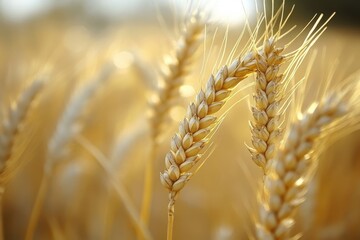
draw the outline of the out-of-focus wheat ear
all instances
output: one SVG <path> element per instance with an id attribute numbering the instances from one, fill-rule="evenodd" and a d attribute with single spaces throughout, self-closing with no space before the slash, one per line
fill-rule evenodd
<path id="1" fill-rule="evenodd" d="M 59 122 L 57 124 L 55 131 L 50 140 L 48 145 L 47 158 L 45 164 L 45 173 L 51 172 L 53 166 L 66 155 L 69 151 L 67 147 L 75 135 L 79 133 L 83 129 L 80 121 L 83 114 L 89 101 L 99 89 L 102 86 L 109 80 L 110 75 L 115 68 L 111 65 L 106 65 L 102 70 L 98 76 L 93 80 L 87 84 L 81 89 L 73 94 L 69 102 L 60 118 Z"/>
<path id="2" fill-rule="evenodd" d="M 18 159 L 16 160 L 12 159 L 12 152 L 13 146 L 17 136 L 21 130 L 21 125 L 25 120 L 28 112 L 36 97 L 39 93 L 43 85 L 43 80 L 38 79 L 34 81 L 30 86 L 21 93 L 19 97 L 11 106 L 6 117 L 2 122 L 2 126 L 0 136 L 0 239 L 4 239 L 3 233 L 2 210 L 2 202 L 3 194 L 5 189 L 5 185 L 16 172 L 22 164 Z"/>
<path id="3" fill-rule="evenodd" d="M 152 138 L 156 141 L 161 132 L 161 126 L 163 125 L 169 110 L 173 104 L 172 100 L 178 96 L 179 92 L 179 87 L 183 85 L 184 79 L 187 75 L 196 51 L 203 37 L 205 28 L 205 19 L 200 13 L 196 12 L 188 19 L 183 29 L 180 37 L 176 43 L 174 52 L 165 58 L 165 64 L 164 69 L 162 72 L 163 77 L 162 82 L 158 84 L 158 89 L 153 97 L 153 101 L 151 103 L 151 114 L 150 118 Z"/>
<path id="4" fill-rule="evenodd" d="M 31 214 L 25 237 L 26 240 L 31 240 L 33 237 L 45 197 L 46 192 L 48 188 L 52 171 L 56 164 L 69 154 L 69 146 L 75 135 L 81 131 L 81 117 L 85 110 L 87 104 L 91 99 L 100 87 L 104 85 L 109 79 L 110 75 L 115 68 L 111 65 L 106 65 L 96 78 L 88 83 L 78 91 L 74 92 L 58 122 L 54 133 L 49 141 L 46 159 L 44 165 L 44 174 L 35 201 Z"/>
<path id="5" fill-rule="evenodd" d="M 254 53 L 250 52 L 241 59 L 237 58 L 229 65 L 223 66 L 218 72 L 215 77 L 211 75 L 207 83 L 205 90 L 201 90 L 197 95 L 195 101 L 188 106 L 186 117 L 180 123 L 178 132 L 173 137 L 170 143 L 170 149 L 165 158 L 165 170 L 160 175 L 160 179 L 163 186 L 169 190 L 168 221 L 168 233 L 167 240 L 172 239 L 172 232 L 174 216 L 174 206 L 177 195 L 182 190 L 193 174 L 192 170 L 195 164 L 201 160 L 201 151 L 208 141 L 208 138 L 216 126 L 217 117 L 213 115 L 220 110 L 226 102 L 234 87 L 256 69 L 256 63 Z"/>
<path id="6" fill-rule="evenodd" d="M 10 178 L 16 171 L 21 164 L 21 162 L 12 159 L 12 152 L 13 146 L 17 136 L 21 130 L 22 123 L 26 120 L 26 116 L 28 112 L 30 107 L 39 93 L 42 88 L 44 81 L 39 79 L 34 81 L 31 85 L 22 92 L 17 100 L 13 103 L 9 109 L 8 114 L 2 122 L 2 126 L 0 136 L 0 186 L 3 187 Z"/>
<path id="7" fill-rule="evenodd" d="M 288 239 L 290 230 L 292 226 L 295 222 L 293 218 L 294 211 L 297 207 L 304 199 L 304 194 L 308 187 L 309 175 L 311 168 L 316 160 L 315 151 L 319 151 L 313 147 L 317 139 L 330 131 L 330 127 L 336 129 L 336 126 L 349 119 L 353 111 L 360 112 L 356 109 L 358 101 L 354 101 L 355 91 L 353 96 L 349 96 L 349 92 L 338 91 L 328 95 L 319 103 L 311 106 L 308 111 L 290 126 L 288 133 L 278 152 L 274 158 L 269 173 L 265 178 L 265 190 L 260 209 L 259 218 L 257 225 L 257 233 L 258 239 Z M 350 120 L 352 121 L 356 120 L 359 125 L 359 116 Z"/>
<path id="8" fill-rule="evenodd" d="M 279 141 L 279 136 L 281 135 L 279 110 L 281 97 L 280 86 L 282 83 L 282 75 L 278 73 L 280 66 L 283 62 L 284 58 L 281 54 L 284 49 L 275 47 L 276 39 L 274 36 L 265 41 L 262 48 L 258 52 L 256 56 L 257 64 L 257 75 L 255 83 L 255 92 L 254 96 L 255 104 L 252 108 L 253 119 L 250 123 L 250 127 L 252 135 L 252 148 L 249 147 L 253 160 L 258 166 L 262 168 L 266 175 L 267 164 L 274 155 Z"/>
<path id="9" fill-rule="evenodd" d="M 150 156 L 146 165 L 146 169 L 144 183 L 144 190 L 141 214 L 142 220 L 146 223 L 149 221 L 152 198 L 153 172 L 153 166 L 157 150 L 157 142 L 163 126 L 165 119 L 168 115 L 169 110 L 174 104 L 173 100 L 178 96 L 179 87 L 183 85 L 184 79 L 188 73 L 191 61 L 203 37 L 205 26 L 205 21 L 203 16 L 199 13 L 195 13 L 188 20 L 178 41 L 177 41 L 175 50 L 172 56 L 166 60 L 165 64 L 166 64 L 165 70 L 163 73 L 163 83 L 159 85 L 158 91 L 154 96 L 155 101 L 151 102 L 150 130 L 152 143 Z"/>

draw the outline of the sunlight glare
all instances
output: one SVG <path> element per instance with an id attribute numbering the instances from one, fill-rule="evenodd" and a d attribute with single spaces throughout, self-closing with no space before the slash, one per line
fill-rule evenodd
<path id="1" fill-rule="evenodd" d="M 255 5 L 254 0 L 215 0 L 210 4 L 209 5 L 210 9 L 210 13 L 212 17 L 215 21 L 219 21 L 224 23 L 227 24 L 239 24 L 244 22 L 246 18 L 246 17 L 250 17 L 252 12 L 255 7 Z"/>
<path id="2" fill-rule="evenodd" d="M 203 12 L 209 13 L 210 17 L 210 21 L 220 22 L 224 24 L 235 25 L 240 24 L 244 22 L 246 18 L 250 18 L 253 17 L 255 9 L 255 4 L 256 0 L 199 0 L 197 1 L 191 1 L 190 8 L 196 9 L 199 7 L 205 11 Z M 186 1 L 176 1 L 178 7 L 185 12 L 189 12 L 189 3 Z"/>

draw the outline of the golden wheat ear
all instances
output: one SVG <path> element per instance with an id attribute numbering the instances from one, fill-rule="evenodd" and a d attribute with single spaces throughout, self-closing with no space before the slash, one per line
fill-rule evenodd
<path id="1" fill-rule="evenodd" d="M 257 50 L 256 61 L 257 59 L 257 75 L 255 83 L 254 104 L 251 109 L 253 118 L 250 122 L 250 126 L 252 137 L 252 147 L 248 147 L 255 164 L 262 168 L 264 175 L 266 175 L 272 159 L 276 153 L 283 130 L 282 123 L 286 122 L 288 117 L 286 113 L 287 106 L 291 100 L 291 95 L 298 84 L 294 82 L 294 75 L 310 49 L 313 45 L 326 29 L 326 25 L 332 16 L 320 26 L 321 14 L 316 20 L 302 44 L 290 53 L 284 53 L 294 41 L 297 38 L 310 26 L 315 17 L 301 30 L 293 40 L 281 46 L 281 39 L 294 29 L 294 27 L 290 28 L 287 32 L 282 33 L 293 10 L 286 16 L 284 16 L 284 1 L 278 10 L 270 16 L 270 20 L 265 19 L 265 32 L 263 35 L 264 41 L 262 47 Z M 282 64 L 287 65 L 282 73 L 278 73 Z"/>
<path id="2" fill-rule="evenodd" d="M 316 160 L 316 153 L 320 150 L 314 148 L 316 141 L 321 137 L 329 137 L 329 134 L 336 134 L 340 126 L 346 126 L 344 123 L 360 124 L 358 105 L 359 101 L 356 96 L 359 94 L 359 83 L 354 83 L 346 88 L 340 89 L 324 97 L 319 103 L 315 103 L 291 125 L 285 139 L 282 144 L 272 163 L 269 174 L 265 179 L 265 189 L 263 198 L 261 202 L 259 221 L 257 225 L 257 233 L 258 239 L 288 239 L 291 227 L 295 222 L 293 218 L 294 212 L 300 203 L 304 201 L 304 194 L 308 188 L 309 175 Z"/>
<path id="3" fill-rule="evenodd" d="M 0 186 L 3 187 L 10 179 L 22 163 L 17 160 L 12 158 L 12 151 L 16 138 L 19 134 L 21 130 L 21 125 L 25 120 L 30 108 L 43 86 L 44 80 L 35 80 L 32 84 L 21 93 L 19 97 L 11 106 L 8 112 L 7 118 L 2 121 L 2 125 L 0 139 Z"/>
<path id="4" fill-rule="evenodd" d="M 228 66 L 226 65 L 221 68 L 215 76 L 210 76 L 204 91 L 202 89 L 197 95 L 195 101 L 188 106 L 186 117 L 180 123 L 178 132 L 173 137 L 170 143 L 171 147 L 165 158 L 165 171 L 160 174 L 161 183 L 169 190 L 168 221 L 168 239 L 172 239 L 172 229 L 174 214 L 174 206 L 177 195 L 183 188 L 192 175 L 192 169 L 196 163 L 200 161 L 201 157 L 200 153 L 206 144 L 209 136 L 216 126 L 217 117 L 213 115 L 222 108 L 231 93 L 233 88 L 250 74 L 254 72 L 256 64 L 255 63 L 254 54 L 251 52 L 241 59 L 236 59 Z"/>
<path id="5" fill-rule="evenodd" d="M 194 55 L 203 37 L 205 26 L 205 19 L 199 12 L 195 12 L 187 21 L 181 35 L 176 44 L 176 48 L 172 56 L 167 58 L 165 69 L 163 73 L 163 84 L 159 84 L 158 92 L 152 97 L 156 100 L 151 103 L 151 115 L 149 119 L 152 145 L 151 149 L 150 158 L 147 162 L 144 183 L 144 193 L 141 214 L 141 219 L 146 223 L 149 221 L 152 198 L 153 172 L 153 167 L 158 145 L 158 140 L 167 116 L 171 107 L 174 105 L 174 99 L 178 97 L 179 88 L 183 85 L 184 79 L 187 75 Z"/>

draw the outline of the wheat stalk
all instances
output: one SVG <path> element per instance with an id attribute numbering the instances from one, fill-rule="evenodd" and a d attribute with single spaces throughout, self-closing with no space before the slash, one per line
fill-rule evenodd
<path id="1" fill-rule="evenodd" d="M 152 197 L 153 173 L 153 167 L 158 145 L 157 141 L 161 131 L 161 127 L 164 123 L 170 109 L 173 105 L 173 101 L 178 94 L 179 87 L 183 84 L 184 78 L 187 74 L 187 69 L 191 62 L 193 56 L 199 45 L 201 39 L 204 32 L 205 24 L 203 17 L 199 13 L 195 13 L 188 21 L 182 32 L 179 40 L 177 41 L 174 56 L 166 61 L 166 69 L 163 73 L 163 86 L 158 89 L 158 93 L 154 96 L 156 101 L 152 102 L 151 109 L 150 124 L 152 143 L 150 158 L 146 166 L 144 184 L 144 190 L 141 214 L 141 220 L 148 224 L 150 213 L 150 209 Z"/>
<path id="2" fill-rule="evenodd" d="M 166 168 L 164 172 L 160 173 L 160 178 L 161 182 L 169 191 L 168 220 L 168 231 L 167 240 L 172 239 L 172 232 L 174 216 L 174 207 L 176 198 L 179 192 L 185 185 L 192 175 L 190 171 L 195 164 L 200 160 L 201 156 L 200 152 L 207 142 L 207 138 L 213 129 L 217 118 L 213 114 L 219 111 L 225 103 L 233 88 L 242 80 L 255 70 L 256 66 L 254 55 L 251 51 L 242 59 L 235 59 L 229 66 L 225 65 L 218 72 L 215 77 L 211 75 L 207 83 L 205 91 L 202 90 L 197 94 L 195 102 L 188 106 L 186 117 L 180 123 L 178 132 L 174 135 L 170 143 L 171 147 L 165 158 L 165 164 Z"/>
<path id="3" fill-rule="evenodd" d="M 89 140 L 82 136 L 76 136 L 76 141 L 80 144 L 94 157 L 105 172 L 108 175 L 108 179 L 111 184 L 119 197 L 122 201 L 127 212 L 127 213 L 138 229 L 139 234 L 141 238 L 148 240 L 153 239 L 148 229 L 144 223 L 140 218 L 135 206 L 126 190 L 125 186 L 120 182 L 118 180 L 116 175 L 108 162 L 109 162 L 105 155 L 89 141 Z"/>
<path id="4" fill-rule="evenodd" d="M 113 69 L 113 67 L 109 65 L 104 68 L 97 77 L 77 92 L 73 94 L 61 117 L 51 138 L 48 145 L 47 154 L 44 166 L 44 175 L 41 181 L 40 187 L 33 207 L 25 237 L 26 240 L 32 240 L 39 217 L 41 207 L 43 204 L 46 192 L 49 186 L 49 182 L 51 177 L 51 173 L 56 164 L 57 164 L 69 154 L 69 144 L 72 140 L 81 130 L 80 119 L 88 102 L 102 85 L 109 79 L 109 76 Z"/>
<path id="5" fill-rule="evenodd" d="M 276 150 L 276 145 L 282 130 L 279 127 L 280 117 L 279 113 L 280 95 L 280 86 L 282 83 L 282 75 L 278 75 L 279 68 L 285 57 L 279 54 L 283 51 L 283 48 L 276 48 L 275 45 L 276 41 L 275 37 L 265 40 L 263 47 L 256 56 L 257 64 L 257 73 L 254 98 L 255 100 L 255 106 L 251 108 L 254 120 L 250 124 L 253 148 L 248 148 L 251 153 L 253 161 L 266 172 L 268 162 L 273 157 Z"/>
<path id="6" fill-rule="evenodd" d="M 307 177 L 312 162 L 316 160 L 311 157 L 311 152 L 314 151 L 314 144 L 324 128 L 349 112 L 351 103 L 346 101 L 343 93 L 339 94 L 334 93 L 328 96 L 319 104 L 314 104 L 302 117 L 292 124 L 288 135 L 281 148 L 274 159 L 271 169 L 271 173 L 265 178 L 265 198 L 263 200 L 260 212 L 260 219 L 257 225 L 257 235 L 259 239 L 284 239 L 288 238 L 289 231 L 294 222 L 292 215 L 294 211 L 303 199 L 304 192 L 307 188 Z"/>

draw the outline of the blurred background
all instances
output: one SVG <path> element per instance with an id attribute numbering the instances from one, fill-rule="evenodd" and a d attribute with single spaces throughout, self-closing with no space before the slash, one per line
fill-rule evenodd
<path id="1" fill-rule="evenodd" d="M 118 70 L 90 103 L 83 120 L 83 135 L 103 153 L 117 173 L 118 181 L 125 185 L 134 203 L 140 210 L 145 162 L 148 158 L 150 141 L 147 126 L 148 101 L 158 78 L 164 55 L 171 53 L 174 42 L 177 38 L 190 9 L 202 7 L 211 15 L 207 38 L 196 54 L 191 73 L 187 78 L 181 93 L 183 99 L 170 112 L 169 127 L 163 135 L 156 162 L 156 176 L 150 230 L 155 239 L 165 239 L 166 225 L 167 192 L 157 180 L 158 173 L 164 169 L 163 158 L 169 147 L 170 139 L 185 111 L 185 107 L 212 71 L 215 65 L 222 65 L 217 60 L 218 53 L 230 51 L 244 25 L 245 15 L 255 21 L 256 3 L 252 0 L 185 1 L 173 0 L 0 0 L 0 118 L 4 117 L 7 108 L 26 85 L 39 75 L 49 76 L 51 82 L 37 102 L 25 124 L 26 129 L 19 137 L 20 144 L 13 149 L 25 164 L 8 185 L 4 194 L 3 213 L 5 239 L 23 239 L 42 176 L 47 144 L 59 117 L 74 89 L 93 77 L 107 63 L 112 63 Z M 248 239 L 253 236 L 257 194 L 261 180 L 261 172 L 252 162 L 244 143 L 250 143 L 248 100 L 235 105 L 214 137 L 215 146 L 207 162 L 182 192 L 177 203 L 174 235 L 174 239 Z M 136 239 L 135 232 L 121 202 L 116 196 L 105 172 L 101 170 L 93 156 L 73 143 L 71 156 L 55 169 L 41 214 L 34 239 Z M 332 149 L 323 153 L 319 163 L 319 170 L 312 183 L 307 202 L 299 212 L 295 232 L 301 231 L 304 239 L 360 239 L 360 206 L 360 132 L 355 132 L 328 146 Z M 327 18 L 335 11 L 335 16 L 329 24 L 329 28 L 316 44 L 317 57 L 310 75 L 311 87 L 307 87 L 306 102 L 316 101 L 314 91 L 326 85 L 326 80 L 341 81 L 359 69 L 360 45 L 360 2 L 353 0 L 332 1 L 290 0 L 285 2 L 289 10 L 295 3 L 294 13 L 288 25 L 298 24 L 297 32 L 317 13 L 324 13 Z M 306 60 L 296 76 L 300 79 L 305 73 L 308 65 Z M 227 106 L 232 105 L 246 93 L 240 93 Z M 223 37 L 227 36 L 228 48 L 222 49 Z M 208 66 L 203 66 L 204 60 L 208 60 Z"/>

